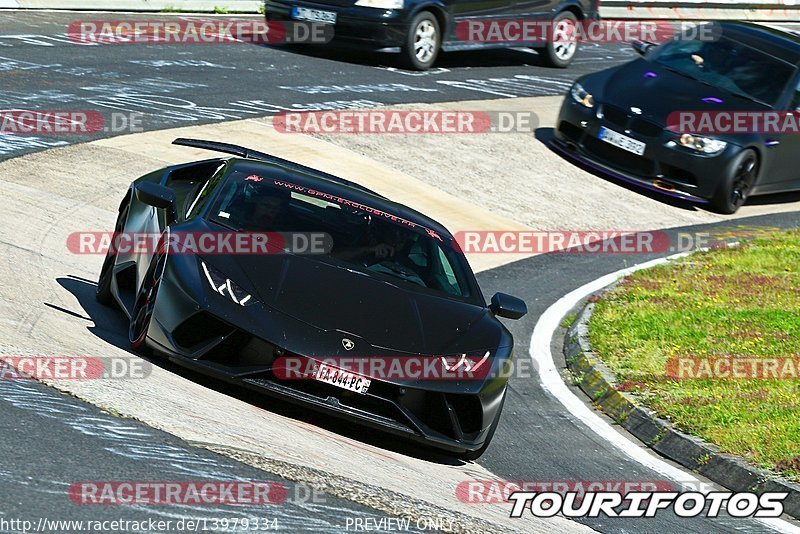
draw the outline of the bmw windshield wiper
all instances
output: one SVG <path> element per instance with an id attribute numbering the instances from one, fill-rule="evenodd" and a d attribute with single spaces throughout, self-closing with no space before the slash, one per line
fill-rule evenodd
<path id="1" fill-rule="evenodd" d="M 770 105 L 748 94 L 731 90 L 726 88 L 723 86 L 719 86 L 693 76 L 685 72 L 668 66 L 662 63 L 657 63 L 669 71 L 715 89 L 724 91 L 730 94 L 763 105 L 768 106 Z"/>
<path id="2" fill-rule="evenodd" d="M 766 103 L 748 94 L 742 92 L 738 92 L 725 89 L 724 90 L 732 95 L 763 105 L 769 107 L 773 107 Z"/>
<path id="3" fill-rule="evenodd" d="M 693 76 L 688 73 L 666 65 L 661 63 L 658 64 L 661 65 L 666 69 L 674 73 L 686 78 L 716 89 L 719 89 L 719 87 L 709 82 Z"/>
<path id="4" fill-rule="evenodd" d="M 664 68 L 669 71 L 679 75 L 693 80 L 697 80 L 697 79 L 690 75 L 673 67 L 671 67 L 664 63 L 658 62 L 656 60 L 656 63 Z"/>
<path id="5" fill-rule="evenodd" d="M 712 87 L 716 87 L 708 82 L 700 79 L 678 69 L 674 68 L 662 63 L 657 63 L 660 65 L 671 72 L 672 72 L 686 78 L 700 83 Z"/>

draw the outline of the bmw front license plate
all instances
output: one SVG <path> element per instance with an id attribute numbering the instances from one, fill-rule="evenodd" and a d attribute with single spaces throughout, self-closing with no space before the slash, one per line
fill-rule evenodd
<path id="1" fill-rule="evenodd" d="M 598 137 L 599 139 L 617 147 L 640 156 L 644 154 L 646 145 L 645 143 L 604 127 L 601 127 Z"/>
<path id="2" fill-rule="evenodd" d="M 296 6 L 292 8 L 291 15 L 293 19 L 332 24 L 336 23 L 337 16 L 336 12 L 313 9 Z"/>
<path id="3" fill-rule="evenodd" d="M 366 394 L 371 383 L 371 379 L 356 374 L 351 372 L 328 365 L 324 363 L 320 363 L 314 378 L 319 381 L 361 394 Z"/>

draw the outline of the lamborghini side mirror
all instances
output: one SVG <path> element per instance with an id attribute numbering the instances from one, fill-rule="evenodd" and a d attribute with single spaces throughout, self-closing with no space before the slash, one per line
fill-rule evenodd
<path id="1" fill-rule="evenodd" d="M 175 221 L 176 213 L 176 196 L 174 190 L 153 182 L 142 182 L 135 185 L 135 194 L 137 199 L 143 203 L 161 209 L 165 209 L 167 214 L 168 224 Z"/>
<path id="2" fill-rule="evenodd" d="M 521 318 L 527 314 L 527 307 L 524 301 L 520 299 L 504 293 L 496 293 L 492 298 L 489 308 L 492 313 L 497 316 L 515 320 Z"/>

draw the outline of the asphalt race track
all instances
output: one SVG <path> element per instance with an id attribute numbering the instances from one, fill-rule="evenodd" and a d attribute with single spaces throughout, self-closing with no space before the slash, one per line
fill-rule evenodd
<path id="1" fill-rule="evenodd" d="M 540 68 L 536 53 L 516 50 L 473 54 L 446 54 L 439 67 L 422 74 L 399 69 L 395 55 L 356 54 L 352 52 L 294 50 L 246 44 L 161 45 L 122 44 L 112 45 L 83 45 L 67 35 L 68 24 L 75 20 L 116 20 L 116 16 L 99 14 L 50 14 L 30 12 L 0 18 L 0 73 L 4 73 L 0 104 L 5 109 L 26 109 L 34 105 L 40 109 L 118 111 L 140 114 L 142 129 L 149 130 L 269 115 L 285 110 L 340 109 L 412 102 L 437 102 L 500 97 L 553 95 L 563 93 L 576 75 L 593 70 L 601 59 L 607 66 L 630 58 L 635 52 L 622 45 L 586 48 L 569 71 Z M 5 140 L 0 146 L 0 155 L 7 157 L 76 140 L 74 136 L 53 135 L 16 143 Z M 107 136 L 113 132 L 99 132 L 78 137 L 83 140 Z M 144 20 L 148 15 L 134 16 L 134 20 Z"/>
<path id="2" fill-rule="evenodd" d="M 623 45 L 593 46 L 584 50 L 573 68 L 561 71 L 541 67 L 535 53 L 519 50 L 443 55 L 440 67 L 424 74 L 402 71 L 391 56 L 286 49 L 249 45 L 133 45 L 81 46 L 66 36 L 67 25 L 76 18 L 115 19 L 110 14 L 2 13 L 0 26 L 0 108 L 118 111 L 134 114 L 145 132 L 267 116 L 291 109 L 341 109 L 395 104 L 556 95 L 563 93 L 577 75 L 628 60 L 635 53 Z M 183 480 L 188 478 L 274 481 L 286 485 L 290 493 L 304 489 L 290 480 L 314 478 L 277 463 L 265 464 L 263 470 L 233 459 L 236 451 L 220 455 L 198 446 L 221 444 L 221 438 L 185 441 L 166 424 L 153 428 L 132 419 L 124 419 L 41 384 L 0 380 L 0 453 L 4 459 L 0 468 L 0 518 L 132 518 L 225 517 L 230 509 L 194 507 L 79 507 L 65 499 L 66 487 L 80 480 Z M 363 436 L 357 428 L 328 421 L 287 406 L 275 405 L 155 360 L 155 370 L 193 384 L 175 396 L 208 390 L 290 426 L 314 433 L 320 453 L 315 465 L 325 465 L 324 450 L 334 444 L 349 463 L 384 462 L 388 473 L 406 454 L 411 468 L 427 461 L 433 478 L 439 472 L 457 472 L 462 479 L 494 477 L 514 481 L 608 481 L 631 480 L 680 483 L 640 464 L 575 418 L 533 378 L 513 378 L 500 426 L 488 452 L 474 465 L 435 457 L 377 436 Z M 80 217 L 80 222 L 50 217 L 50 212 L 24 201 L 0 214 L 2 260 L 0 272 L 9 288 L 0 294 L 1 354 L 25 350 L 79 350 L 89 337 L 94 345 L 127 350 L 125 321 L 93 303 L 94 279 L 88 273 L 100 264 L 100 259 L 74 261 L 64 253 L 61 266 L 51 256 L 58 244 L 48 235 L 55 225 L 82 224 L 64 232 L 114 219 L 111 211 L 97 206 L 113 206 L 122 190 L 109 190 L 106 177 L 76 169 L 63 170 L 66 182 L 52 187 L 64 196 L 41 202 L 43 206 Z M 517 343 L 517 358 L 527 358 L 530 339 L 538 317 L 565 293 L 608 273 L 658 256 L 550 254 L 537 256 L 480 272 L 477 277 L 486 296 L 502 290 L 525 299 L 530 313 L 523 321 L 508 323 Z M 390 513 L 407 513 L 403 507 L 387 511 L 386 502 L 398 496 L 394 485 L 380 503 L 348 496 L 359 492 L 332 489 L 320 501 L 297 499 L 269 510 L 287 531 L 341 531 L 350 516 L 380 518 Z M 682 519 L 665 512 L 654 519 L 580 519 L 581 524 L 602 532 L 747 532 L 800 531 L 795 522 L 767 523 L 751 519 Z M 0 160 L 26 156 L 44 150 L 130 133 L 124 129 L 83 135 L 0 136 Z M 792 212 L 737 220 L 748 227 L 791 228 L 800 226 L 800 214 Z M 580 525 L 562 522 L 549 525 L 526 519 L 504 521 L 503 526 L 521 531 L 578 530 Z M 441 486 L 442 497 L 416 492 L 412 483 L 405 494 L 437 506 L 453 496 L 453 487 Z M 41 269 L 49 285 L 45 291 L 27 287 L 16 275 Z M 158 404 L 149 386 L 142 385 L 142 399 L 126 398 L 127 390 L 119 389 L 120 403 Z M 471 506 L 477 519 L 466 528 L 491 530 L 495 516 L 482 516 L 479 503 Z M 35 187 L 23 185 L 24 177 L 3 193 L 35 198 Z M 265 445 L 291 458 L 294 444 L 277 441 Z M 201 419 L 204 398 L 198 397 L 195 413 L 185 413 L 186 420 Z M 27 223 L 32 241 L 26 248 L 18 238 Z M 32 267 L 15 266 L 14 253 L 30 259 Z M 74 199 L 67 192 L 73 187 L 91 198 Z M 68 307 L 55 303 L 68 297 L 81 306 Z M 236 510 L 236 515 L 259 514 L 259 510 Z M 631 438 L 627 448 L 643 447 Z M 125 175 L 125 169 L 113 169 L 114 176 Z M 555 354 L 561 341 L 557 335 L 553 342 Z M 75 331 L 52 329 L 52 323 Z M 386 449 L 383 460 L 373 451 Z M 31 347 L 29 339 L 43 342 Z M 672 236 L 683 229 L 668 229 Z"/>
<path id="3" fill-rule="evenodd" d="M 3 407 L 0 423 L 3 439 L 0 449 L 4 461 L 0 474 L 3 480 L 3 519 L 17 518 L 37 523 L 41 517 L 52 526 L 42 531 L 68 531 L 55 526 L 60 519 L 110 521 L 126 517 L 133 521 L 175 521 L 181 517 L 207 522 L 241 517 L 275 520 L 287 530 L 311 529 L 321 532 L 340 532 L 347 518 L 356 515 L 378 521 L 380 517 L 376 512 L 347 500 L 309 491 L 305 487 L 289 483 L 231 459 L 188 444 L 170 435 L 130 420 L 122 419 L 78 400 L 54 392 L 45 385 L 23 380 L 1 380 L 0 385 Z M 254 481 L 281 484 L 287 491 L 287 502 L 270 506 L 266 515 L 262 504 L 245 505 L 232 513 L 229 505 L 140 506 L 126 515 L 108 506 L 77 506 L 64 497 L 67 488 L 77 481 L 135 480 L 184 481 L 189 475 L 192 480 L 227 480 Z"/>

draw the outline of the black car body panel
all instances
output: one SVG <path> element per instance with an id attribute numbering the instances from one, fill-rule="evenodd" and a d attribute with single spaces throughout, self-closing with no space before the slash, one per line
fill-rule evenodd
<path id="1" fill-rule="evenodd" d="M 485 301 L 468 265 L 462 276 L 464 295 L 455 296 L 369 276 L 313 257 L 294 254 L 167 254 L 145 337 L 146 345 L 179 364 L 254 389 L 300 403 L 458 453 L 481 449 L 500 413 L 513 353 L 513 338 Z M 230 231 L 212 218 L 212 209 L 223 195 L 228 178 L 238 172 L 284 181 L 333 195 L 413 223 L 415 230 L 453 245 L 453 236 L 438 222 L 350 182 L 290 162 L 231 158 L 171 166 L 136 180 L 120 206 L 122 230 L 168 236 L 172 233 L 209 233 Z M 467 379 L 432 380 L 424 377 L 374 377 L 367 393 L 359 394 L 316 380 L 286 380 L 275 367 L 281 357 L 290 356 L 306 362 L 343 357 L 360 358 L 437 357 L 489 352 L 491 372 Z M 135 303 L 157 254 L 151 250 L 137 253 L 121 252 L 113 256 L 111 290 L 114 299 L 130 318 L 136 315 Z M 251 305 L 243 306 L 212 290 L 202 271 L 207 268 L 222 272 L 253 299 Z M 158 184 L 175 192 L 175 215 L 138 200 L 137 193 L 143 183 Z M 204 197 L 205 188 L 217 188 Z"/>
<path id="2" fill-rule="evenodd" d="M 796 67 L 800 61 L 800 38 L 790 33 L 752 24 L 722 22 L 721 36 L 758 50 L 794 69 L 793 74 L 780 82 L 783 88 L 774 103 L 759 102 L 681 75 L 651 60 L 649 54 L 623 65 L 581 77 L 576 82 L 593 96 L 594 107 L 588 108 L 567 93 L 558 117 L 552 146 L 561 153 L 609 175 L 660 193 L 696 202 L 707 202 L 714 196 L 733 158 L 744 149 L 753 149 L 759 157 L 760 171 L 750 195 L 800 190 L 800 136 L 792 134 L 744 133 L 722 133 L 710 136 L 728 143 L 722 152 L 712 155 L 699 153 L 678 144 L 680 133 L 667 129 L 670 113 L 685 110 L 700 112 L 793 110 L 797 105 L 799 79 Z M 602 127 L 621 133 L 647 145 L 641 157 L 598 139 Z"/>
<path id="3" fill-rule="evenodd" d="M 599 18 L 599 0 L 575 0 L 515 1 L 503 0 L 480 1 L 472 0 L 407 0 L 404 9 L 380 9 L 356 6 L 354 0 L 265 0 L 265 15 L 270 20 L 291 20 L 291 11 L 294 6 L 337 12 L 337 18 L 334 30 L 334 43 L 344 45 L 352 45 L 368 49 L 383 51 L 398 51 L 403 45 L 412 19 L 422 11 L 430 11 L 437 17 L 443 35 L 442 50 L 451 51 L 486 48 L 506 48 L 520 45 L 512 43 L 492 42 L 467 42 L 456 37 L 456 24 L 471 20 L 483 21 L 495 19 L 534 20 L 549 20 L 559 13 L 566 11 L 572 11 L 579 20 L 595 20 Z"/>

